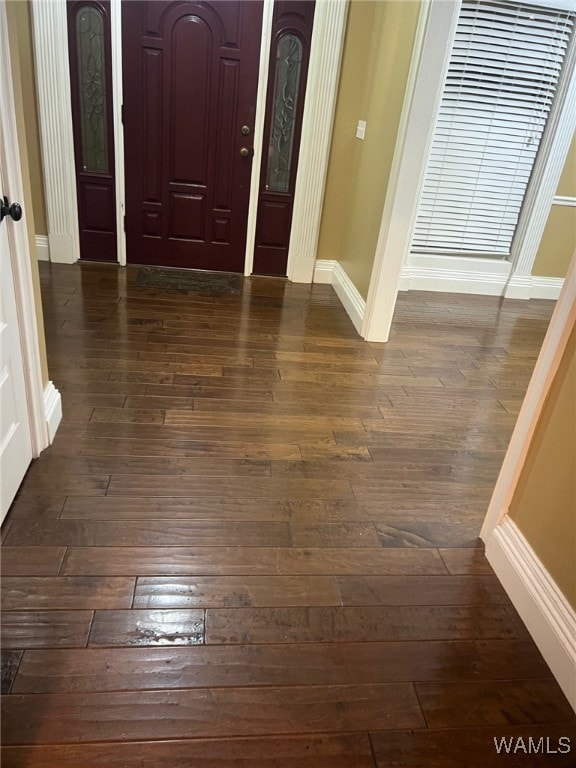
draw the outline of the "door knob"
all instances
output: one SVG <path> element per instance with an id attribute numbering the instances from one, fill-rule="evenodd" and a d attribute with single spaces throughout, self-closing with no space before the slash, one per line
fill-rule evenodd
<path id="1" fill-rule="evenodd" d="M 4 196 L 0 205 L 0 221 L 2 221 L 6 216 L 10 216 L 14 221 L 19 221 L 22 217 L 22 209 L 19 203 L 15 203 L 9 204 L 8 198 Z"/>
<path id="2" fill-rule="evenodd" d="M 253 154 L 253 149 L 251 149 L 247 147 L 242 147 L 240 150 L 240 155 L 243 157 L 251 157 Z"/>

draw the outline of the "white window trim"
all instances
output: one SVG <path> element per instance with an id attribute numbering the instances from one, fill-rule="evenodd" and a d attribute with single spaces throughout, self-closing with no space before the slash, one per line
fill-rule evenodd
<path id="1" fill-rule="evenodd" d="M 79 259 L 79 235 L 71 108 L 62 109 L 62 104 L 71 104 L 66 7 L 66 0 L 41 0 L 32 4 L 38 102 L 49 238 L 50 260 L 63 263 L 73 263 Z M 324 191 L 348 7 L 348 0 L 317 0 L 316 5 L 300 151 L 299 169 L 296 185 L 287 277 L 298 282 L 312 282 Z M 118 263 L 126 265 L 126 249 L 124 227 L 125 199 L 124 150 L 121 114 L 122 88 L 121 0 L 111 0 L 113 111 L 116 174 L 116 204 Z M 254 133 L 254 159 L 252 169 L 244 274 L 251 275 L 256 222 L 273 6 L 273 0 L 264 0 L 262 43 L 260 59 L 257 105 Z"/>
<path id="2" fill-rule="evenodd" d="M 388 341 L 398 290 L 410 288 L 418 278 L 418 288 L 432 290 L 452 290 L 435 263 L 429 270 L 419 255 L 420 272 L 411 265 L 410 244 L 426 167 L 461 2 L 457 0 L 442 2 L 423 0 L 388 190 L 384 206 L 361 334 L 368 341 Z M 574 62 L 576 39 L 574 35 L 566 61 L 563 80 L 553 112 L 554 130 L 548 131 L 546 148 L 537 161 L 541 183 L 527 214 L 523 212 L 525 232 L 516 248 L 509 281 L 502 280 L 496 294 L 511 297 L 529 298 L 532 294 L 531 271 L 548 214 L 576 125 L 576 67 Z M 466 281 L 463 277 L 458 290 L 465 292 L 483 293 L 482 282 L 494 293 L 496 281 L 492 279 Z M 573 9 L 574 3 L 551 0 L 545 5 L 562 9 Z M 446 279 L 454 279 L 448 264 L 451 257 L 446 258 Z M 478 272 L 478 267 L 471 258 L 469 272 Z M 435 283 L 427 281 L 432 269 Z"/>
<path id="3" fill-rule="evenodd" d="M 547 222 L 567 156 L 576 128 L 576 34 L 574 34 L 567 52 L 555 100 L 540 147 L 511 249 L 512 272 L 503 296 L 510 298 L 530 298 L 530 289 L 526 292 L 525 284 L 530 277 L 544 230 Z"/>

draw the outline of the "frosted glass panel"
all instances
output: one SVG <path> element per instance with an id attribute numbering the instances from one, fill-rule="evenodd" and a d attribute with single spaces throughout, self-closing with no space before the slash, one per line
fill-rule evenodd
<path id="1" fill-rule="evenodd" d="M 86 171 L 107 173 L 109 169 L 107 138 L 104 43 L 104 19 L 101 11 L 93 6 L 82 6 L 78 11 L 76 17 L 76 31 L 78 59 L 78 81 L 80 112 L 82 169 Z"/>
<path id="2" fill-rule="evenodd" d="M 273 105 L 273 113 L 269 144 L 268 162 L 266 180 L 266 190 L 276 192 L 288 192 L 292 159 L 297 108 L 298 92 L 301 72 L 303 48 L 300 39 L 292 34 L 285 34 L 278 40 Z"/>

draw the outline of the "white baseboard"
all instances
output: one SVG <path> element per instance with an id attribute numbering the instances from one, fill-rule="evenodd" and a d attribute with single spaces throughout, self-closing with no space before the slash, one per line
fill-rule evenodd
<path id="1" fill-rule="evenodd" d="M 333 280 L 333 275 L 336 265 L 338 262 L 334 260 L 317 260 L 315 263 L 313 282 L 323 284 L 332 284 Z"/>
<path id="2" fill-rule="evenodd" d="M 52 381 L 49 381 L 44 390 L 44 406 L 45 416 L 48 428 L 50 445 L 52 443 L 57 430 L 62 418 L 62 405 L 60 392 L 55 387 Z"/>
<path id="3" fill-rule="evenodd" d="M 527 300 L 531 298 L 532 284 L 532 278 L 528 275 L 512 275 L 509 280 L 504 289 L 503 294 L 505 298 Z"/>
<path id="4" fill-rule="evenodd" d="M 400 290 L 419 290 L 502 296 L 512 267 L 509 261 L 500 260 L 413 254 L 404 268 L 401 275 Z"/>
<path id="5" fill-rule="evenodd" d="M 55 263 L 72 264 L 78 260 L 78 248 L 73 235 L 49 233 L 48 237 L 49 243 L 50 261 Z"/>
<path id="6" fill-rule="evenodd" d="M 555 278 L 535 276 L 516 275 L 511 277 L 506 287 L 504 295 L 506 298 L 521 299 L 552 299 L 556 300 L 559 296 L 564 280 L 563 278 Z"/>
<path id="7" fill-rule="evenodd" d="M 361 295 L 342 267 L 339 262 L 331 260 L 317 260 L 314 273 L 314 282 L 328 284 L 332 284 L 333 287 L 358 333 L 360 334 L 366 306 L 366 302 Z"/>
<path id="8" fill-rule="evenodd" d="M 532 283 L 531 298 L 546 299 L 558 299 L 564 282 L 564 278 L 556 278 L 536 276 L 532 276 Z"/>
<path id="9" fill-rule="evenodd" d="M 486 556 L 570 703 L 576 712 L 576 612 L 568 602 L 516 524 L 507 516 L 486 538 Z"/>
<path id="10" fill-rule="evenodd" d="M 525 275 L 510 275 L 511 263 L 503 260 L 479 259 L 470 259 L 458 257 L 413 254 L 401 273 L 400 290 L 418 290 L 499 296 L 516 299 L 557 299 L 563 284 L 563 279 Z"/>
<path id="11" fill-rule="evenodd" d="M 36 235 L 35 238 L 36 249 L 36 253 L 38 261 L 50 261 L 50 253 L 48 236 L 42 235 Z"/>

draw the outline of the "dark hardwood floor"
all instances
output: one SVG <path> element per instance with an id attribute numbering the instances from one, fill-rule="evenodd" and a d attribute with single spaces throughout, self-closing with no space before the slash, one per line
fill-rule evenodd
<path id="1" fill-rule="evenodd" d="M 389 344 L 361 342 L 330 286 L 301 286 L 271 279 L 246 279 L 240 295 L 166 292 L 134 286 L 137 270 L 87 264 L 41 266 L 50 376 L 63 395 L 64 418 L 53 444 L 31 467 L 2 531 L 2 716 L 3 768 L 465 768 L 575 766 L 575 754 L 498 754 L 494 738 L 546 738 L 553 749 L 562 735 L 576 741 L 575 717 L 485 559 L 478 533 L 554 304 L 415 292 L 401 294 Z"/>

